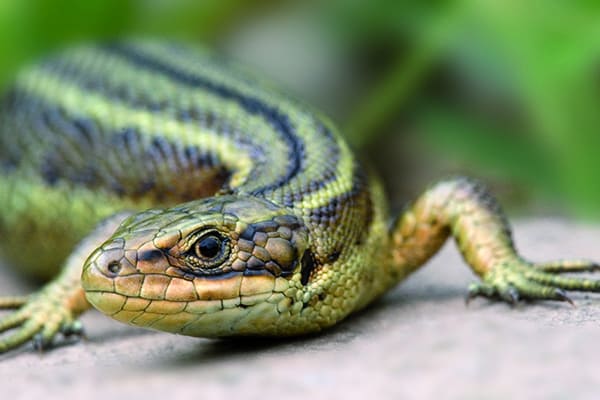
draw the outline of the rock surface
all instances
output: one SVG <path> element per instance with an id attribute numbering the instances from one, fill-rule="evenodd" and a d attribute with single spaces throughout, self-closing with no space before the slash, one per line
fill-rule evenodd
<path id="1" fill-rule="evenodd" d="M 492 399 L 520 398 L 537 399 L 598 398 L 600 394 L 600 348 L 595 341 L 600 335 L 600 295 L 573 295 L 578 307 L 553 303 L 524 304 L 514 308 L 478 299 L 465 308 L 464 297 L 466 286 L 475 278 L 464 265 L 453 245 L 448 245 L 429 264 L 373 306 L 329 331 L 314 337 L 280 341 L 255 340 L 217 341 L 184 337 L 135 329 L 112 321 L 93 311 L 82 317 L 89 337 L 87 341 L 38 354 L 29 347 L 0 356 L 0 386 L 3 399 L 62 398 L 106 399 L 111 398 L 252 399 L 277 397 L 311 399 L 374 399 L 395 398 Z M 533 260 L 573 257 L 600 259 L 600 227 L 578 225 L 558 220 L 531 220 L 517 222 L 515 230 L 516 241 L 523 254 Z M 32 288 L 1 265 L 0 294 L 25 293 Z"/>

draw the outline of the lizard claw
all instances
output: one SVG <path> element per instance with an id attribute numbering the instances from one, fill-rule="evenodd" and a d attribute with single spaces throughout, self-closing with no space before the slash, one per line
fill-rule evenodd
<path id="1" fill-rule="evenodd" d="M 86 338 L 85 330 L 82 323 L 79 320 L 67 321 L 61 328 L 60 331 L 65 338 L 73 337 L 82 338 Z"/>
<path id="2" fill-rule="evenodd" d="M 49 346 L 51 344 L 51 340 L 46 340 L 41 333 L 37 333 L 31 339 L 34 350 L 38 351 L 39 353 L 43 353 Z"/>
<path id="3" fill-rule="evenodd" d="M 557 300 L 562 301 L 564 301 L 568 303 L 573 307 L 577 307 L 576 306 L 574 302 L 567 294 L 564 290 L 560 289 L 556 289 L 555 292 L 555 294 L 557 298 Z"/>
<path id="4" fill-rule="evenodd" d="M 496 289 L 492 286 L 482 282 L 474 282 L 469 285 L 467 295 L 465 299 L 465 302 L 468 307 L 472 300 L 478 297 L 481 297 L 489 299 L 496 298 L 498 297 L 496 291 Z"/>
<path id="5" fill-rule="evenodd" d="M 511 305 L 513 307 L 517 305 L 520 299 L 520 295 L 518 290 L 517 289 L 517 288 L 512 285 L 508 285 L 508 286 L 505 290 L 500 292 L 500 297 L 505 301 Z"/>
<path id="6" fill-rule="evenodd" d="M 489 299 L 500 299 L 508 303 L 512 306 L 516 306 L 520 302 L 521 297 L 517 288 L 511 285 L 507 285 L 502 288 L 498 288 L 484 283 L 472 283 L 469 287 L 465 300 L 467 307 L 473 299 L 477 297 L 483 297 Z"/>

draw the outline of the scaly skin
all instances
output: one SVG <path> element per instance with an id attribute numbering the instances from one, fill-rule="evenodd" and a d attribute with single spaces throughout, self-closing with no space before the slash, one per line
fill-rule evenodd
<path id="1" fill-rule="evenodd" d="M 564 290 L 600 291 L 599 281 L 560 276 L 556 273 L 596 270 L 596 265 L 586 261 L 561 261 L 532 266 L 515 252 L 508 226 L 494 201 L 481 186 L 461 177 L 434 184 L 389 228 L 387 205 L 377 178 L 365 172 L 329 120 L 236 66 L 185 44 L 150 41 L 126 41 L 71 49 L 23 71 L 0 104 L 0 245 L 3 255 L 26 274 L 41 279 L 53 279 L 39 292 L 28 297 L 0 299 L 0 307 L 17 309 L 0 321 L 0 332 L 12 330 L 0 340 L 0 353 L 33 339 L 38 348 L 48 345 L 58 332 L 78 333 L 77 316 L 91 305 L 114 318 L 133 325 L 195 336 L 296 335 L 323 330 L 368 304 L 426 262 L 450 235 L 455 239 L 465 259 L 483 281 L 469 288 L 470 296 L 484 295 L 514 302 L 520 298 L 569 300 Z"/>

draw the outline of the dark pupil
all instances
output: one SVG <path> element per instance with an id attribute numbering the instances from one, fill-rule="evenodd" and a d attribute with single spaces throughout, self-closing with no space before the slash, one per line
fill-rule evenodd
<path id="1" fill-rule="evenodd" d="M 208 258 L 213 258 L 219 254 L 221 242 L 220 239 L 214 236 L 209 236 L 200 240 L 198 244 L 198 250 L 201 256 Z"/>

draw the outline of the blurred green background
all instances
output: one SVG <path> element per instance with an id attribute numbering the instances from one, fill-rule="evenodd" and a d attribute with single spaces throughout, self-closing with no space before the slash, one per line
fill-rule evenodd
<path id="1" fill-rule="evenodd" d="M 400 205 L 431 181 L 457 173 L 472 175 L 489 183 L 512 212 L 542 215 L 551 213 L 588 218 L 600 218 L 600 156 L 600 3 L 595 1 L 434 1 L 426 2 L 337 0 L 300 2 L 225 0 L 194 1 L 190 0 L 0 0 L 0 86 L 6 86 L 19 67 L 50 51 L 75 42 L 138 35 L 180 37 L 208 45 L 255 68 L 332 116 L 352 143 L 375 164 L 386 180 L 393 203 Z"/>

